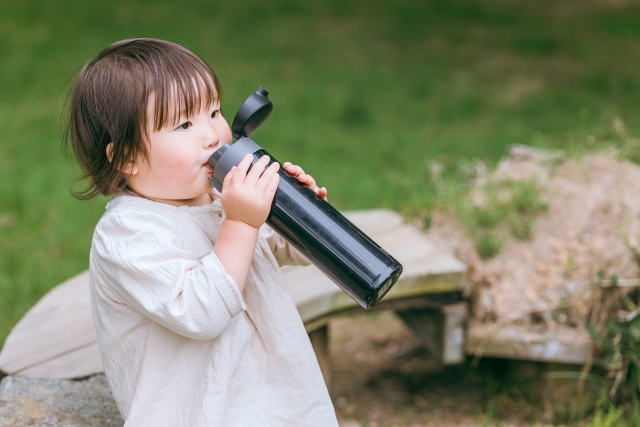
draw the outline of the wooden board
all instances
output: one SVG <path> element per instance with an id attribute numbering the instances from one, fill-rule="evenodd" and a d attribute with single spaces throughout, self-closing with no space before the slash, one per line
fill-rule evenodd
<path id="1" fill-rule="evenodd" d="M 27 376 L 33 378 L 74 378 L 102 372 L 102 367 L 97 349 L 97 340 L 89 301 L 88 270 L 50 290 L 32 309 L 31 308 L 13 329 L 7 338 L 0 354 L 0 370 L 10 374 Z M 79 359 L 76 353 L 86 354 L 87 349 L 94 349 L 90 354 Z M 59 369 L 61 363 L 67 368 Z"/>
<path id="2" fill-rule="evenodd" d="M 466 284 L 462 279 L 467 267 L 450 254 L 439 249 L 419 229 L 404 223 L 401 216 L 395 212 L 384 210 L 363 211 L 348 212 L 344 215 L 387 251 L 403 265 L 403 274 L 398 282 L 385 297 L 384 301 L 434 293 L 449 292 L 463 289 Z M 346 309 L 358 307 L 357 303 L 339 288 L 318 269 L 313 266 L 302 267 L 296 266 L 286 266 L 282 270 L 302 319 L 305 323 L 309 332 L 323 324 L 318 319 Z"/>
<path id="3" fill-rule="evenodd" d="M 552 329 L 536 331 L 528 327 L 513 324 L 500 326 L 495 324 L 489 325 L 470 324 L 467 331 L 466 354 L 473 356 L 492 357 L 510 359 L 583 365 L 586 362 L 592 351 L 592 341 L 588 332 L 584 327 L 574 328 L 563 325 L 558 325 Z"/>
<path id="4" fill-rule="evenodd" d="M 89 302 L 88 272 L 84 272 L 53 289 L 36 304 L 12 330 L 0 354 L 0 370 L 6 373 L 34 378 L 77 378 L 103 372 Z M 466 267 L 451 255 L 440 250 L 416 228 L 403 223 L 402 217 L 396 213 L 385 210 L 346 212 L 347 217 L 403 264 L 404 272 L 399 281 L 383 300 L 397 299 L 462 289 L 465 283 L 463 277 Z M 303 321 L 312 329 L 321 326 L 316 320 L 348 308 L 356 308 L 357 304 L 314 266 L 302 267 L 283 267 L 283 272 Z"/>

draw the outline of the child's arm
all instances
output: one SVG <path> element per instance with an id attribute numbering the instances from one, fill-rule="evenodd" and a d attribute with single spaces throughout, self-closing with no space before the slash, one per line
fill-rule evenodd
<path id="1" fill-rule="evenodd" d="M 217 256 L 212 251 L 199 257 L 184 247 L 185 234 L 180 225 L 166 212 L 126 207 L 122 208 L 116 207 L 101 219 L 96 228 L 92 244 L 90 262 L 92 286 L 100 297 L 132 308 L 144 316 L 178 334 L 194 339 L 214 339 L 226 329 L 231 319 L 246 308 L 242 295 L 234 280 L 225 270 Z"/>
<path id="2" fill-rule="evenodd" d="M 266 166 L 270 160 L 268 156 L 262 156 L 247 175 L 247 171 L 252 161 L 252 155 L 247 155 L 242 161 L 227 174 L 224 181 L 221 196 L 221 201 L 226 217 L 222 225 L 214 248 L 214 252 L 227 273 L 233 278 L 241 293 L 244 288 L 257 240 L 259 229 L 266 220 L 270 210 L 272 201 L 278 186 L 279 178 L 277 174 L 279 165 L 275 162 L 265 171 Z"/>
<path id="3" fill-rule="evenodd" d="M 125 208 L 113 212 L 100 221 L 94 234 L 91 256 L 91 267 L 95 278 L 94 285 L 108 298 L 126 304 L 150 319 L 179 334 L 194 339 L 213 339 L 223 332 L 232 318 L 246 308 L 242 294 L 257 240 L 258 229 L 266 219 L 278 184 L 277 166 L 264 170 L 269 158 L 262 159 L 250 173 L 245 173 L 252 158 L 247 158 L 225 179 L 224 192 L 221 197 L 228 216 L 223 222 L 213 251 L 199 258 L 184 248 L 183 235 L 172 221 L 159 213 Z"/>

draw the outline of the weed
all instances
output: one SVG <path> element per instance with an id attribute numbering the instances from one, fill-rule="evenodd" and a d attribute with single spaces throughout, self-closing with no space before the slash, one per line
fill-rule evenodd
<path id="1" fill-rule="evenodd" d="M 617 407 L 611 403 L 611 401 L 604 394 L 598 402 L 594 416 L 591 422 L 586 427 L 627 427 L 628 425 L 624 417 L 624 409 L 621 407 Z"/>
<path id="2" fill-rule="evenodd" d="M 617 287 L 619 277 L 615 274 L 609 274 L 609 286 L 603 288 L 606 276 L 604 269 L 599 269 L 597 275 L 597 284 L 600 290 L 598 300 L 602 302 L 592 315 L 592 320 L 588 328 L 595 345 L 597 357 L 607 372 L 606 377 L 601 377 L 600 384 L 601 396 L 597 404 L 593 421 L 589 426 L 640 426 L 640 405 L 638 401 L 640 394 L 640 294 L 636 291 L 630 293 Z"/>
<path id="3" fill-rule="evenodd" d="M 540 186 L 535 179 L 516 181 L 512 180 L 494 183 L 488 183 L 479 189 L 471 192 L 466 200 L 457 207 L 458 214 L 474 241 L 479 254 L 485 260 L 498 254 L 505 241 L 510 237 L 520 240 L 528 239 L 533 231 L 535 219 L 542 213 L 548 211 L 548 205 L 542 199 Z"/>
<path id="4" fill-rule="evenodd" d="M 483 423 L 483 427 L 489 427 L 493 425 L 492 421 L 494 416 L 495 408 L 495 402 L 493 399 L 489 399 L 487 403 L 487 406 L 485 415 L 485 419 Z"/>
<path id="5" fill-rule="evenodd" d="M 630 134 L 624 121 L 619 112 L 614 109 L 609 109 L 602 114 L 596 126 L 592 131 L 585 139 L 590 148 L 595 149 L 614 148 L 617 152 L 620 158 L 632 161 L 640 164 L 640 139 Z"/>
<path id="6" fill-rule="evenodd" d="M 476 238 L 476 248 L 478 252 L 482 259 L 488 259 L 493 257 L 499 253 L 502 247 L 502 241 L 498 235 L 489 232 L 489 233 L 482 234 L 479 238 Z"/>

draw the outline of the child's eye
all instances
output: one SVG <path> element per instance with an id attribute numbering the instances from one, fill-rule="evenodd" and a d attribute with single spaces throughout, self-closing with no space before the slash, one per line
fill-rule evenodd
<path id="1" fill-rule="evenodd" d="M 211 118 L 216 118 L 220 112 L 219 110 L 214 110 L 211 114 Z"/>
<path id="2" fill-rule="evenodd" d="M 177 129 L 182 130 L 186 130 L 190 127 L 192 126 L 191 122 L 185 122 L 177 127 Z"/>

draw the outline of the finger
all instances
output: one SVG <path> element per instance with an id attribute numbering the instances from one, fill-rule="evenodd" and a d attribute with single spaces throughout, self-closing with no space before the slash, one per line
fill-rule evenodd
<path id="1" fill-rule="evenodd" d="M 303 169 L 299 166 L 291 164 L 292 163 L 287 162 L 288 166 L 286 166 L 286 170 L 288 173 L 297 177 L 298 176 L 304 174 L 304 173 Z"/>
<path id="2" fill-rule="evenodd" d="M 233 182 L 240 184 L 245 181 L 248 169 L 251 164 L 253 158 L 253 154 L 247 154 L 240 162 L 237 166 L 237 173 L 234 174 L 232 183 Z"/>
<path id="3" fill-rule="evenodd" d="M 270 160 L 269 156 L 264 155 L 254 165 L 250 172 L 248 174 L 244 182 L 252 188 L 256 185 L 261 175 L 265 172 L 265 169 Z"/>
<path id="4" fill-rule="evenodd" d="M 298 177 L 299 181 L 305 185 L 307 187 L 317 192 L 318 188 L 316 184 L 315 179 L 310 175 L 305 175 L 303 174 Z"/>
<path id="5" fill-rule="evenodd" d="M 229 172 L 226 175 L 223 181 L 222 187 L 222 191 L 223 191 L 231 185 L 231 181 L 233 176 L 236 169 L 236 166 L 233 166 Z"/>
<path id="6" fill-rule="evenodd" d="M 271 202 L 273 199 L 278 188 L 279 181 L 280 177 L 277 173 L 271 179 L 268 185 L 263 194 L 263 200 L 265 200 Z"/>
<path id="7" fill-rule="evenodd" d="M 270 183 L 274 175 L 276 175 L 279 169 L 279 165 L 276 161 L 268 167 L 259 179 L 255 185 L 255 189 L 260 192 L 264 192 Z"/>
<path id="8" fill-rule="evenodd" d="M 282 164 L 283 168 L 285 172 L 288 176 L 294 176 L 294 174 L 290 172 L 289 173 L 289 168 L 291 168 L 293 166 L 292 163 L 288 162 L 286 162 Z"/>
<path id="9" fill-rule="evenodd" d="M 318 198 L 326 200 L 327 196 L 327 189 L 324 187 L 321 188 L 320 187 L 316 193 L 316 195 Z"/>

